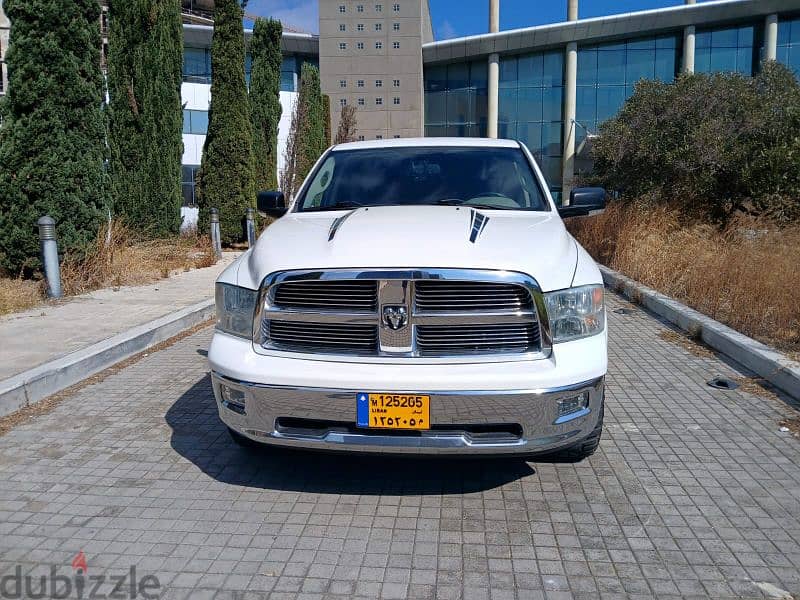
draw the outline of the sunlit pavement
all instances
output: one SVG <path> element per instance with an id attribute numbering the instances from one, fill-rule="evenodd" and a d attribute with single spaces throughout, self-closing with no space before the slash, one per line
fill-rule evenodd
<path id="1" fill-rule="evenodd" d="M 611 312 L 624 303 L 610 298 L 610 356 L 605 433 L 598 454 L 576 465 L 512 460 L 470 461 L 378 459 L 271 451 L 248 453 L 233 444 L 217 417 L 204 357 L 212 330 L 206 329 L 70 396 L 49 413 L 27 421 L 0 438 L 0 573 L 6 586 L 31 584 L 39 592 L 39 577 L 76 597 L 76 585 L 85 584 L 84 598 L 97 580 L 107 594 L 121 577 L 126 598 L 133 578 L 137 597 L 194 598 L 482 598 L 761 597 L 800 596 L 800 439 L 778 429 L 781 418 L 798 414 L 780 399 L 707 387 L 706 382 L 716 376 L 738 377 L 744 374 L 715 356 L 698 357 L 658 335 L 668 327 L 634 306 L 628 315 Z"/>

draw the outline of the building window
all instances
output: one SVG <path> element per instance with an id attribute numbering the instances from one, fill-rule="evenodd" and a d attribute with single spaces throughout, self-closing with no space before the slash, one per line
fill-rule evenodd
<path id="1" fill-rule="evenodd" d="M 359 97 L 357 101 L 357 104 L 360 106 L 364 106 L 365 104 L 365 100 L 363 97 Z"/>
<path id="2" fill-rule="evenodd" d="M 343 79 L 339 81 L 340 88 L 346 88 L 347 86 L 347 81 Z"/>
<path id="3" fill-rule="evenodd" d="M 189 134 L 206 135 L 208 127 L 208 111 L 199 110 L 183 109 L 183 134 Z"/>
<path id="4" fill-rule="evenodd" d="M 382 49 L 382 41 L 376 41 L 375 44 L 375 49 Z"/>
<path id="5" fill-rule="evenodd" d="M 381 97 L 376 97 L 375 100 L 375 104 L 378 105 L 382 105 L 383 103 L 383 98 Z"/>
<path id="6" fill-rule="evenodd" d="M 379 80 L 375 80 L 375 87 L 378 88 L 382 87 L 382 80 L 378 79 Z"/>
<path id="7" fill-rule="evenodd" d="M 347 101 L 346 98 L 341 98 L 340 101 L 340 105 L 341 107 L 345 107 L 347 105 Z"/>
<path id="8" fill-rule="evenodd" d="M 400 87 L 400 80 L 398 79 L 394 79 L 393 82 L 393 87 L 397 88 Z"/>
<path id="9" fill-rule="evenodd" d="M 394 3 L 396 4 L 393 4 L 393 11 L 395 12 L 399 12 L 400 8 L 400 6 L 398 3 Z"/>
<path id="10" fill-rule="evenodd" d="M 363 23 L 359 23 L 358 25 L 357 23 L 357 30 L 360 31 L 364 31 L 364 25 Z"/>
<path id="11" fill-rule="evenodd" d="M 359 135 L 358 137 L 358 141 L 363 141 L 365 140 L 365 136 L 363 135 Z"/>
<path id="12" fill-rule="evenodd" d="M 340 13 L 344 13 L 346 12 L 346 8 L 345 5 L 339 5 L 339 11 Z"/>
<path id="13" fill-rule="evenodd" d="M 339 45 L 339 49 L 342 50 L 346 50 L 347 48 L 347 43 L 343 42 L 340 42 Z"/>
<path id="14" fill-rule="evenodd" d="M 402 136 L 396 134 L 394 135 L 393 136 L 394 139 L 398 139 Z"/>
<path id="15" fill-rule="evenodd" d="M 400 42 L 398 41 L 394 41 L 393 44 L 393 49 L 399 49 L 400 47 Z"/>
<path id="16" fill-rule="evenodd" d="M 381 31 L 382 29 L 382 24 L 380 23 L 376 23 L 375 26 L 375 31 Z"/>
<path id="17" fill-rule="evenodd" d="M 778 60 L 794 71 L 796 75 L 800 76 L 800 17 L 793 19 L 781 19 L 779 23 L 777 49 L 777 56 Z"/>
<path id="18" fill-rule="evenodd" d="M 340 24 L 339 27 L 339 31 L 344 32 L 346 31 L 346 24 Z"/>
<path id="19" fill-rule="evenodd" d="M 376 139 L 379 139 L 377 140 L 383 139 L 383 135 L 378 134 L 377 136 L 376 134 Z"/>
<path id="20" fill-rule="evenodd" d="M 393 31 L 399 31 L 400 29 L 400 23 L 395 22 L 394 24 L 393 22 Z"/>
<path id="21" fill-rule="evenodd" d="M 737 27 L 728 27 L 702 30 L 698 30 L 695 39 L 696 50 L 695 65 L 695 72 L 736 72 L 749 76 L 754 74 L 758 63 L 755 39 L 756 26 L 752 25 L 744 25 Z"/>
<path id="22" fill-rule="evenodd" d="M 382 12 L 382 5 L 380 4 L 375 4 L 375 12 Z"/>
<path id="23" fill-rule="evenodd" d="M 200 83 L 211 83 L 211 78 L 210 53 L 208 48 L 199 48 L 185 47 L 183 57 L 183 80 L 187 82 Z"/>
<path id="24" fill-rule="evenodd" d="M 365 87 L 365 83 L 364 80 L 357 80 L 357 86 L 358 88 L 362 88 Z"/>
<path id="25" fill-rule="evenodd" d="M 642 79 L 668 81 L 674 80 L 678 65 L 678 39 L 676 35 L 631 39 L 623 42 L 582 47 L 578 52 L 578 68 L 576 98 L 576 120 L 584 126 L 576 128 L 576 145 L 581 143 L 587 132 L 596 133 L 600 124 L 617 114 L 627 98 L 632 95 L 635 84 Z M 701 54 L 698 47 L 696 57 Z"/>
<path id="26" fill-rule="evenodd" d="M 357 49 L 359 50 L 363 50 L 364 48 L 364 43 L 362 42 L 357 42 Z"/>
<path id="27" fill-rule="evenodd" d="M 362 5 L 357 5 L 357 12 L 362 13 L 364 12 L 364 6 Z"/>
<path id="28" fill-rule="evenodd" d="M 396 105 L 400 105 L 400 98 L 398 97 L 393 97 L 393 104 Z"/>
<path id="29" fill-rule="evenodd" d="M 200 167 L 199 165 L 182 165 L 182 188 L 183 206 L 196 206 L 195 188 L 196 174 Z"/>

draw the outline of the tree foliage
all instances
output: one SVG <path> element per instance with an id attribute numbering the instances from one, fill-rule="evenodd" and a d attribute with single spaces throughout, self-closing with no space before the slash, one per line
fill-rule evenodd
<path id="1" fill-rule="evenodd" d="M 239 241 L 243 238 L 242 222 L 247 207 L 255 207 L 255 193 L 252 122 L 244 69 L 245 51 L 242 8 L 236 0 L 217 0 L 215 5 L 214 28 L 211 51 L 212 81 L 208 131 L 206 136 L 196 189 L 200 211 L 199 228 L 208 229 L 210 208 L 217 208 L 220 213 L 221 241 L 227 244 Z"/>
<path id="2" fill-rule="evenodd" d="M 339 144 L 348 142 L 352 142 L 356 140 L 357 126 L 356 108 L 351 105 L 344 105 L 341 109 L 338 127 L 334 143 Z"/>
<path id="3" fill-rule="evenodd" d="M 182 138 L 182 117 L 181 94 L 183 46 L 180 7 L 176 0 L 110 0 L 110 21 L 108 78 L 109 94 L 109 135 L 111 194 L 114 210 L 131 227 L 146 235 L 161 236 L 177 232 L 180 225 Z"/>
<path id="4" fill-rule="evenodd" d="M 672 83 L 641 81 L 618 115 L 602 125 L 593 149 L 594 165 L 592 179 L 610 189 L 619 191 L 625 199 L 648 198 L 657 202 L 679 203 L 688 211 L 723 222 L 738 211 L 767 215 L 779 220 L 800 219 L 800 86 L 791 71 L 776 62 L 768 62 L 755 78 L 733 74 L 703 74 L 683 75 Z"/>
<path id="5" fill-rule="evenodd" d="M 250 51 L 252 58 L 250 93 L 250 101 L 253 124 L 253 147 L 256 190 L 272 190 L 277 188 L 277 144 L 278 126 L 282 111 L 280 101 L 280 76 L 282 57 L 280 48 L 282 32 L 281 22 L 273 19 L 258 19 L 255 23 L 250 44 Z"/>
<path id="6" fill-rule="evenodd" d="M 36 221 L 47 213 L 55 219 L 60 250 L 82 251 L 95 237 L 107 207 L 105 161 L 105 120 L 102 110 L 104 85 L 100 65 L 100 8 L 97 0 L 3 0 L 4 9 L 13 24 L 6 59 L 9 75 L 9 91 L 2 105 L 3 124 L 0 128 L 0 268 L 12 272 L 39 268 Z"/>
<path id="7" fill-rule="evenodd" d="M 300 88 L 294 107 L 291 126 L 285 154 L 285 164 L 284 171 L 281 175 L 281 189 L 288 198 L 292 198 L 317 160 L 327 148 L 325 106 L 320 88 L 319 69 L 308 63 L 303 63 L 301 70 Z"/>

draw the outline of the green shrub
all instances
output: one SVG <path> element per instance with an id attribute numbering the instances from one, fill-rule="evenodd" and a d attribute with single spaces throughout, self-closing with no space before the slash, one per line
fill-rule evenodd
<path id="1" fill-rule="evenodd" d="M 301 183 L 319 158 L 329 145 L 327 137 L 327 118 L 324 99 L 320 87 L 320 77 L 318 68 L 309 63 L 303 63 L 301 70 L 301 77 L 298 101 L 304 108 L 299 112 L 306 117 L 299 122 L 299 140 L 297 178 Z"/>
<path id="2" fill-rule="evenodd" d="M 177 233 L 180 225 L 182 140 L 182 116 L 181 93 L 183 48 L 180 6 L 173 0 L 112 0 L 110 4 L 110 48 L 108 69 L 109 103 L 109 136 L 111 192 L 115 213 L 136 231 L 154 237 Z"/>
<path id="3" fill-rule="evenodd" d="M 2 103 L 2 125 L 0 129 L 0 269 L 12 272 L 39 268 L 39 244 L 36 229 L 37 220 L 46 213 L 55 218 L 60 249 L 64 251 L 81 251 L 94 240 L 107 209 L 107 179 L 104 168 L 106 126 L 103 111 L 104 87 L 100 64 L 100 8 L 97 0 L 3 0 L 4 9 L 13 24 L 6 60 L 9 74 L 9 91 Z"/>
<path id="4" fill-rule="evenodd" d="M 247 207 L 255 207 L 255 188 L 253 158 L 253 134 L 250 108 L 244 70 L 245 52 L 242 8 L 237 0 L 216 0 L 214 16 L 214 29 L 211 49 L 212 77 L 208 132 L 205 141 L 200 169 L 198 173 L 196 190 L 200 209 L 199 227 L 205 232 L 208 228 L 210 208 L 219 208 L 221 239 L 225 245 L 243 240 L 243 220 Z"/>
<path id="5" fill-rule="evenodd" d="M 800 218 L 800 85 L 788 68 L 770 61 L 755 78 L 733 74 L 702 74 L 682 75 L 674 82 L 641 81 L 618 115 L 601 125 L 600 134 L 593 147 L 594 169 L 589 179 L 621 193 L 623 199 L 646 198 L 654 202 L 679 203 L 688 212 L 723 222 L 739 211 L 764 215 L 783 221 Z"/>
<path id="6" fill-rule="evenodd" d="M 277 144 L 278 126 L 282 111 L 280 100 L 280 74 L 282 59 L 280 47 L 282 32 L 281 22 L 273 19 L 259 19 L 255 22 L 250 47 L 252 61 L 250 91 L 250 100 L 253 124 L 253 146 L 256 190 L 277 190 Z"/>

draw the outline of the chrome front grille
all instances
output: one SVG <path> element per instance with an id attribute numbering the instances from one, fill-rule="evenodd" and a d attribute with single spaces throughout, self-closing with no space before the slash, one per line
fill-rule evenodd
<path id="1" fill-rule="evenodd" d="M 371 271 L 300 271 L 277 273 L 267 278 L 263 285 L 258 309 L 255 345 L 257 351 L 274 351 L 379 357 L 447 358 L 508 355 L 533 358 L 548 356 L 551 345 L 540 290 L 534 280 L 521 274 L 502 271 L 437 269 L 411 270 L 390 269 Z"/>
<path id="2" fill-rule="evenodd" d="M 418 311 L 443 311 L 466 310 L 485 311 L 508 310 L 523 310 L 532 308 L 532 299 L 528 291 L 522 286 L 499 283 L 463 281 L 435 281 L 420 281 L 415 283 L 415 306 Z"/>
<path id="3" fill-rule="evenodd" d="M 377 307 L 377 281 L 373 280 L 348 281 L 344 280 L 312 280 L 287 282 L 278 285 L 274 293 L 274 306 L 282 308 L 308 310 L 338 310 L 374 312 Z"/>
<path id="4" fill-rule="evenodd" d="M 417 347 L 421 355 L 465 353 L 524 353 L 538 350 L 539 334 L 537 323 L 504 323 L 477 325 L 421 325 L 417 327 Z"/>

